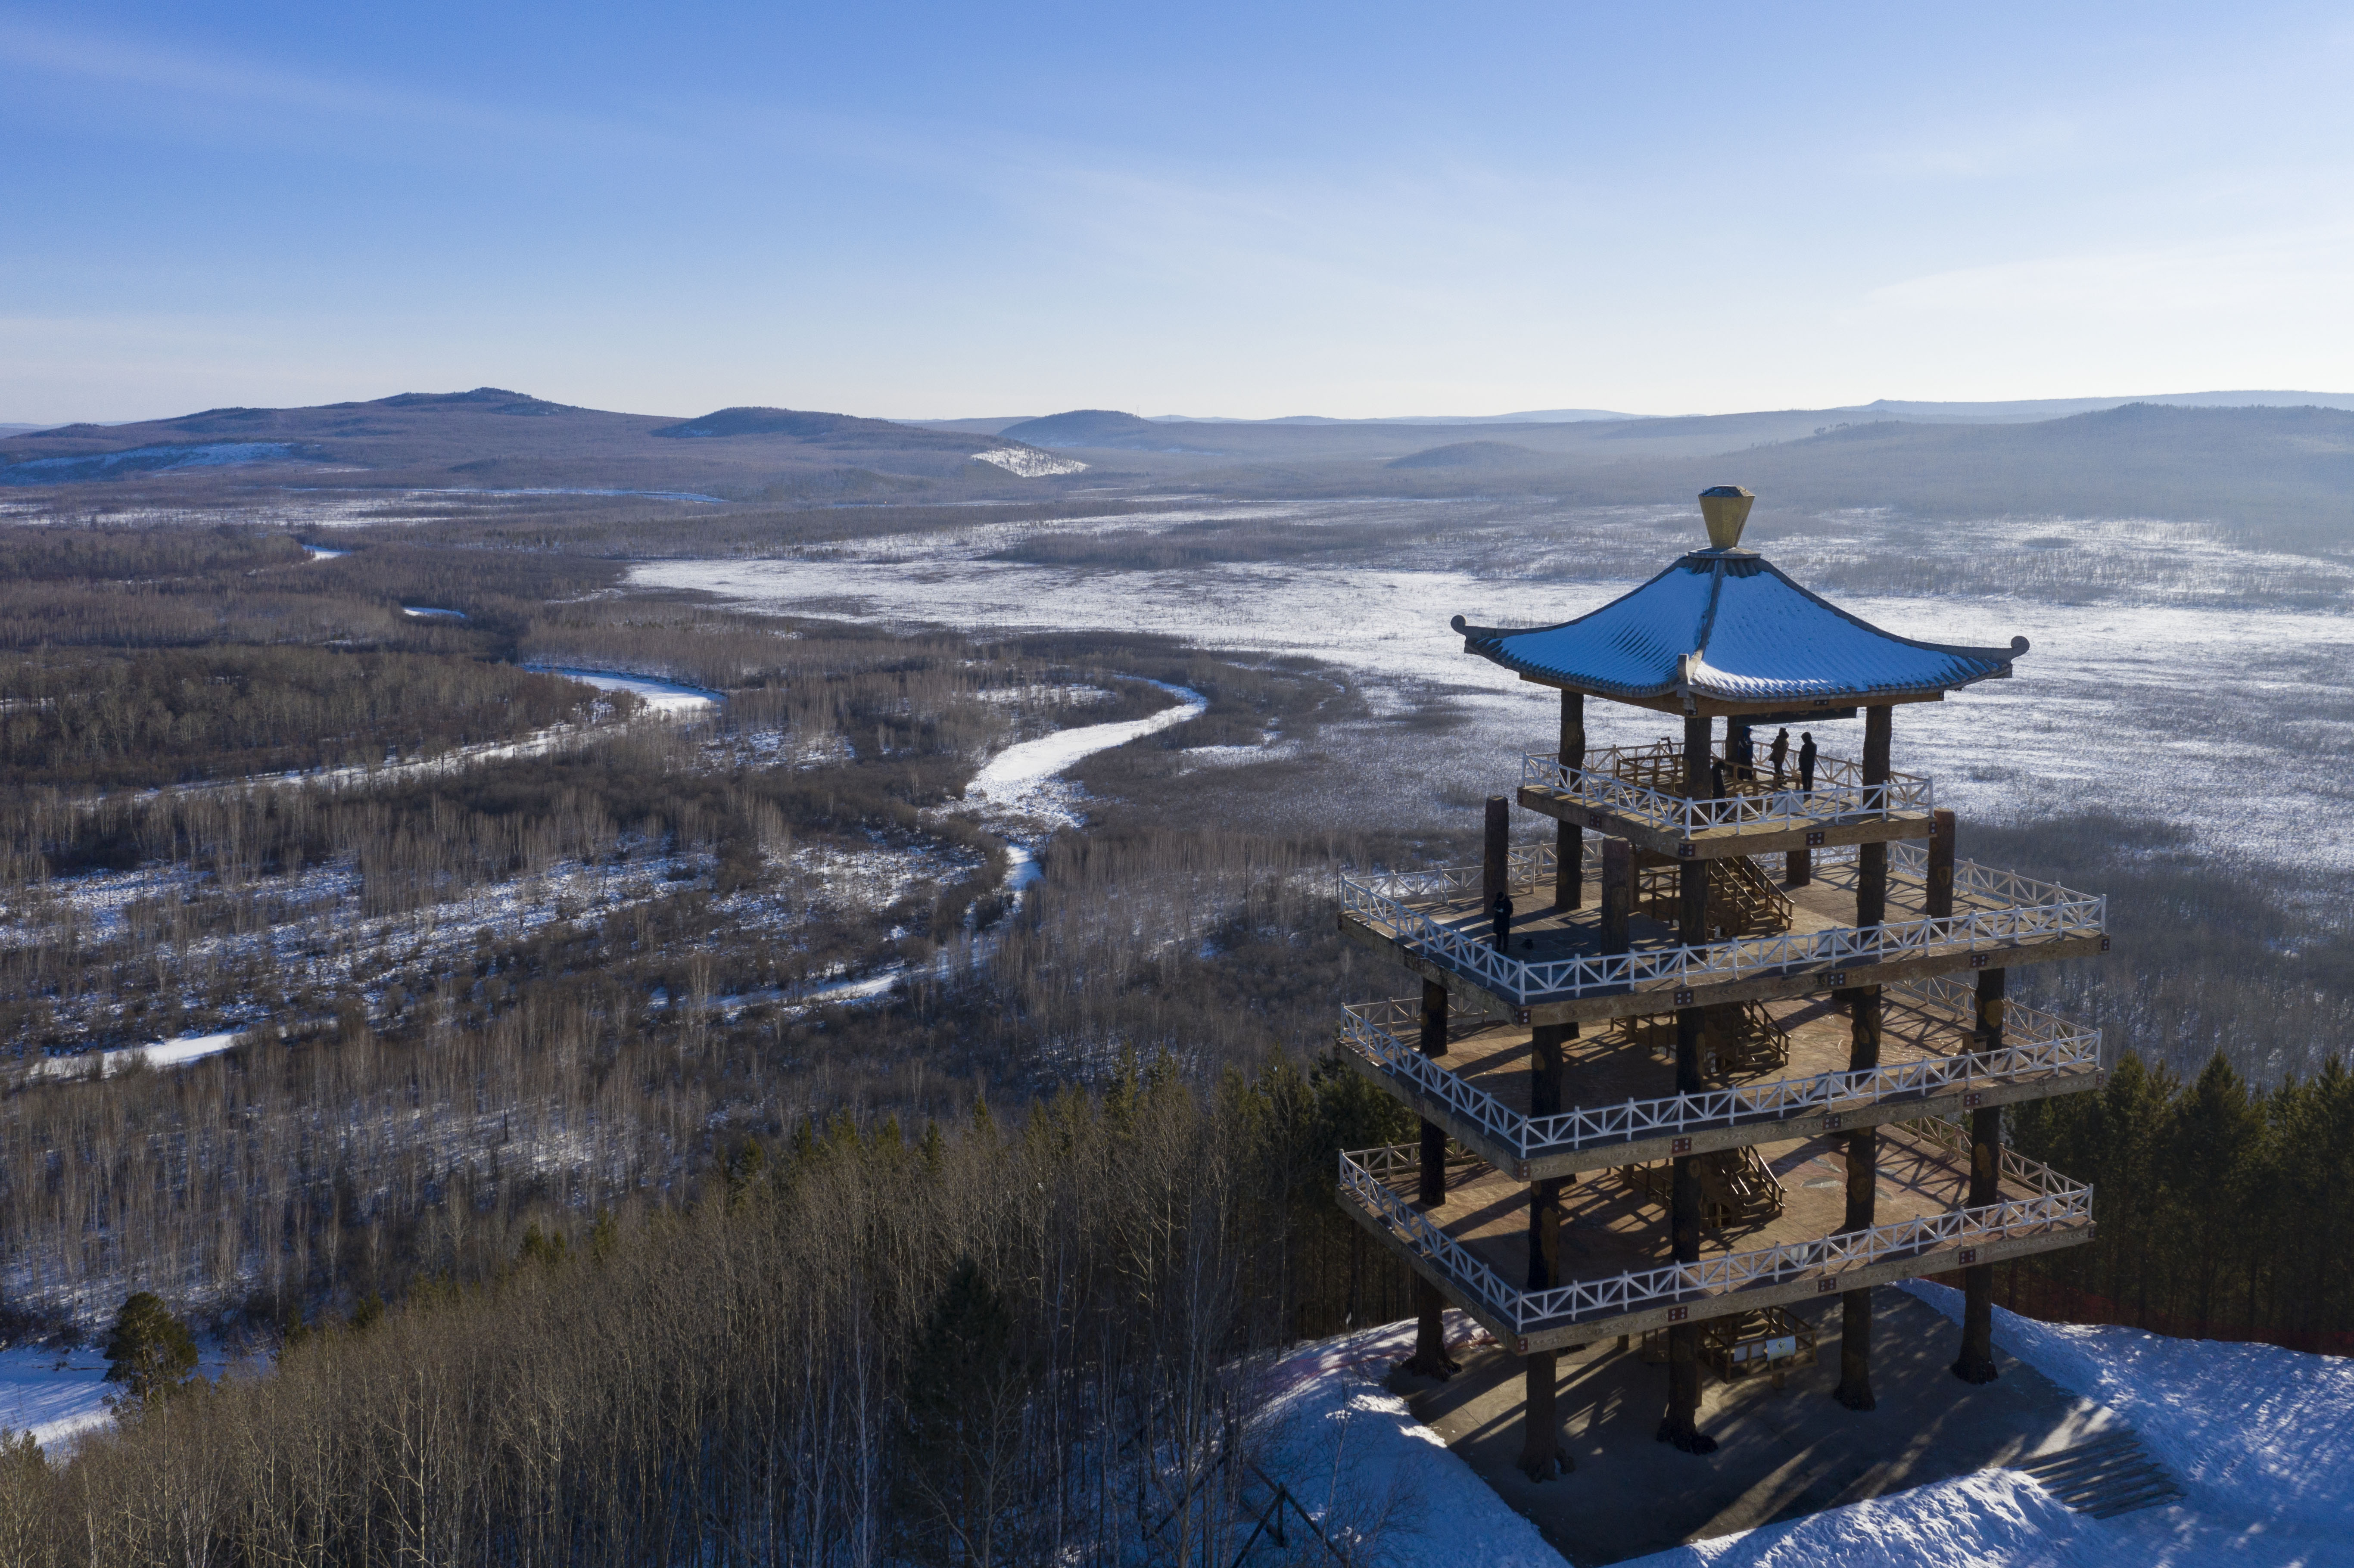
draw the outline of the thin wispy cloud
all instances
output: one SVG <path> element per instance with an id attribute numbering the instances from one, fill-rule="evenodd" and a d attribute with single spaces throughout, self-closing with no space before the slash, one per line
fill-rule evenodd
<path id="1" fill-rule="evenodd" d="M 0 15 L 0 64 L 27 75 L 139 91 L 151 109 L 157 101 L 150 94 L 207 107 L 296 112 L 304 122 L 379 123 L 437 133 L 525 138 L 544 143 L 662 146 L 669 140 L 654 131 L 617 118 L 540 110 L 408 90 L 358 77 L 314 73 L 228 53 L 132 36 L 70 31 Z"/>

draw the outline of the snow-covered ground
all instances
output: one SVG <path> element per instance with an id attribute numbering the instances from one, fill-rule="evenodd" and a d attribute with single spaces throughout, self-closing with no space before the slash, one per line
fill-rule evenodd
<path id="1" fill-rule="evenodd" d="M 2210 848 L 2354 871 L 2354 835 L 2315 831 L 2354 807 L 2354 780 L 2338 761 L 2354 744 L 2354 618 L 2338 612 L 2219 606 L 2165 580 L 2137 598 L 2071 604 L 2042 597 L 1833 595 L 1846 608 L 1895 632 L 1930 640 L 1997 646 L 2021 633 L 2033 644 L 2014 678 L 1976 685 L 1941 704 L 1908 707 L 1896 724 L 1897 767 L 1935 777 L 1939 800 L 1972 816 L 2125 810 L 2182 824 Z M 994 558 L 1026 531 L 992 526 L 814 547 L 789 558 L 644 563 L 631 580 L 652 587 L 704 588 L 747 606 L 901 624 L 936 622 L 970 630 L 1085 630 L 1159 633 L 1216 649 L 1315 655 L 1353 671 L 1379 713 L 1409 707 L 1434 688 L 1451 688 L 1473 726 L 1461 733 L 1461 753 L 1490 757 L 1497 787 L 1516 777 L 1519 751 L 1551 748 L 1551 695 L 1464 652 L 1447 620 L 1458 612 L 1480 624 L 1545 624 L 1584 614 L 1628 589 L 1635 577 L 1528 578 L 1508 558 L 1466 566 L 1461 553 L 1402 548 L 1394 565 L 1228 562 L 1156 571 L 1050 567 Z M 2271 580 L 2288 570 L 2269 556 L 2207 545 L 2193 581 L 2220 584 L 2233 571 Z M 1656 739 L 1661 718 L 1604 703 L 1589 712 L 1595 744 Z M 1261 509 L 1270 520 L 1336 520 L 1340 506 Z M 1836 754 L 1860 747 L 1854 726 L 1833 726 L 1824 739 Z M 1449 521 L 1446 503 L 1396 503 L 1440 528 Z M 1805 545 L 1767 545 L 1805 579 Z M 2345 569 L 2302 560 L 2296 569 L 2337 582 Z M 1663 567 L 1681 546 L 1669 544 L 1644 568 Z M 1085 522 L 1052 524 L 1056 534 L 1090 531 Z M 2152 537 L 2171 558 L 2189 546 Z M 2094 529 L 2086 548 L 2115 544 Z M 1172 526 L 1193 513 L 1153 520 Z"/>
<path id="2" fill-rule="evenodd" d="M 1317 1342 L 1282 1358 L 1265 1372 L 1262 1468 L 1281 1480 L 1327 1532 L 1357 1538 L 1376 1563 L 1402 1568 L 1564 1568 L 1563 1561 L 1529 1520 L 1511 1510 L 1382 1383 L 1388 1371 L 1411 1352 L 1416 1326 L 1408 1320 Z M 1467 1315 L 1447 1313 L 1449 1343 L 1486 1338 Z"/>
<path id="3" fill-rule="evenodd" d="M 1638 1559 L 1641 1568 L 2189 1568 L 2213 1563 L 2260 1568 L 2336 1568 L 2354 1564 L 2354 1361 L 2263 1346 L 2168 1339 L 2129 1329 L 2043 1324 L 1996 1308 L 1995 1342 L 2057 1383 L 2114 1410 L 2186 1489 L 2180 1501 L 2100 1521 L 2068 1510 L 2020 1471 L 1992 1469 Z M 1267 1374 L 1271 1424 L 1268 1468 L 1330 1524 L 1348 1527 L 1397 1499 L 1399 1513 L 1376 1556 L 1401 1568 L 1476 1568 L 1562 1563 L 1548 1545 L 1380 1383 L 1411 1348 L 1414 1325 L 1404 1322 L 1312 1344 L 1276 1362 Z M 1919 1280 L 1903 1287 L 1957 1319 L 1959 1293 Z M 1449 1313 L 1450 1340 L 1474 1336 L 1469 1319 Z"/>
<path id="4" fill-rule="evenodd" d="M 231 1031 L 177 1037 L 148 1044 L 96 1053 L 96 1061 L 102 1075 L 110 1075 L 141 1064 L 157 1069 L 179 1066 L 232 1049 L 241 1035 L 239 1031 Z M 27 1076 L 87 1076 L 92 1065 L 92 1056 L 86 1054 L 37 1061 L 27 1069 Z"/>
<path id="5" fill-rule="evenodd" d="M 638 696 L 655 715 L 668 717 L 710 710 L 723 700 L 719 694 L 677 683 L 619 672 L 546 665 L 530 665 L 525 667 L 556 674 L 603 690 L 629 692 Z"/>
<path id="6" fill-rule="evenodd" d="M 105 1400 L 117 1390 L 104 1382 L 106 1364 L 101 1349 L 88 1345 L 69 1351 L 34 1346 L 21 1346 L 0 1350 L 0 1432 L 28 1432 L 53 1459 L 75 1438 L 112 1420 Z M 198 1372 L 205 1376 L 220 1376 L 231 1363 L 217 1348 L 203 1350 Z"/>
<path id="7" fill-rule="evenodd" d="M 400 609 L 403 615 L 412 619 L 464 620 L 468 619 L 465 612 L 447 608 L 402 605 Z"/>
<path id="8" fill-rule="evenodd" d="M 973 454 L 973 461 L 991 464 L 1020 477 L 1037 477 L 1070 474 L 1085 471 L 1089 465 L 1079 460 L 1053 456 L 1033 449 L 1011 447 L 989 450 Z"/>

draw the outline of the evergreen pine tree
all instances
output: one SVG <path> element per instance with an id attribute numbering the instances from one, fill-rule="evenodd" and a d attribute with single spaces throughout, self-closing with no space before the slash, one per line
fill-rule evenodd
<path id="1" fill-rule="evenodd" d="M 122 1385 L 123 1402 L 143 1408 L 152 1407 L 179 1392 L 194 1378 L 198 1362 L 198 1351 L 187 1327 L 154 1293 L 142 1291 L 130 1296 L 120 1309 L 104 1351 L 110 1369 L 104 1381 Z"/>
<path id="2" fill-rule="evenodd" d="M 908 1358 L 907 1386 L 907 1477 L 917 1502 L 913 1548 L 928 1560 L 985 1565 L 1006 1556 L 996 1532 L 1002 1516 L 1012 1504 L 1028 1379 L 1013 1352 L 1013 1319 L 1005 1301 L 973 1258 L 959 1259 Z"/>

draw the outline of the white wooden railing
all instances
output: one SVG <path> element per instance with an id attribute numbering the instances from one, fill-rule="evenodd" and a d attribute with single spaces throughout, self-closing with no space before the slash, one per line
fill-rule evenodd
<path id="1" fill-rule="evenodd" d="M 1927 812 L 1934 806 L 1934 786 L 1927 778 L 1893 773 L 1886 783 L 1866 784 L 1858 765 L 1840 758 L 1819 758 L 1815 771 L 1816 788 L 1695 800 L 1617 776 L 1615 766 L 1620 756 L 1655 758 L 1658 747 L 1635 748 L 1609 748 L 1589 753 L 1585 768 L 1565 767 L 1557 754 L 1523 754 L 1520 784 L 1566 795 L 1585 805 L 1642 819 L 1669 832 L 1688 835 L 1706 830 L 1730 828 L 1796 828 L 1882 818 L 1893 811 Z M 1796 778 L 1794 764 L 1787 776 Z"/>
<path id="2" fill-rule="evenodd" d="M 1877 1225 L 1863 1230 L 1532 1290 L 1516 1287 L 1390 1188 L 1388 1179 L 1402 1179 L 1418 1166 L 1417 1147 L 1395 1146 L 1340 1155 L 1341 1186 L 1394 1235 L 1437 1264 L 1463 1289 L 1518 1332 L 1638 1311 L 1756 1287 L 1837 1274 L 1888 1259 L 2091 1224 L 2093 1189 L 2015 1156 L 2005 1159 L 2005 1175 L 2018 1171 L 2036 1195 Z"/>
<path id="3" fill-rule="evenodd" d="M 1490 947 L 1478 894 L 1483 872 L 1479 863 L 1338 877 L 1337 897 L 1344 914 L 1389 928 L 1400 946 L 1470 979 L 1518 1005 L 1645 989 L 1695 987 L 1757 976 L 1819 970 L 2105 934 L 2106 899 L 1968 862 L 1956 863 L 1955 902 L 1992 901 L 1995 907 L 1971 907 L 1951 916 L 1893 921 L 1872 927 L 1764 934 L 1723 942 L 1529 962 Z M 1552 846 L 1536 845 L 1513 852 L 1511 879 L 1516 885 L 1538 882 L 1552 874 Z M 1926 872 L 1925 848 L 1893 845 L 1890 870 L 1918 878 Z M 1469 905 L 1454 912 L 1459 929 L 1415 905 Z"/>
<path id="4" fill-rule="evenodd" d="M 1879 1101 L 1979 1082 L 2047 1073 L 2092 1072 L 2098 1069 L 2100 1033 L 2015 1003 L 2007 1009 L 2004 1045 L 1992 1050 L 1654 1098 L 1577 1108 L 1537 1118 L 1518 1112 L 1418 1050 L 1419 998 L 1345 1005 L 1339 1034 L 1350 1049 L 1428 1096 L 1523 1159 L 1651 1138 L 1780 1119 L 1834 1104 Z M 1975 1000 L 1969 987 L 1941 979 L 1888 987 L 1896 998 L 1967 1013 Z"/>

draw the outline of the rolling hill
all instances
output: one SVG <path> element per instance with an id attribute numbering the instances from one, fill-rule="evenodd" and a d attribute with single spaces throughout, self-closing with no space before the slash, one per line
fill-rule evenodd
<path id="1" fill-rule="evenodd" d="M 180 475 L 276 486 L 302 471 L 301 482 L 349 488 L 518 489 L 559 487 L 753 500 L 942 490 L 954 493 L 1033 493 L 1040 482 L 1084 466 L 1015 440 L 936 430 L 846 415 L 774 408 L 730 408 L 689 419 L 588 409 L 486 387 L 455 394 L 405 394 L 371 401 L 293 408 L 219 408 L 172 419 L 116 426 L 76 425 L 0 440 L 0 485 L 65 486 Z"/>

